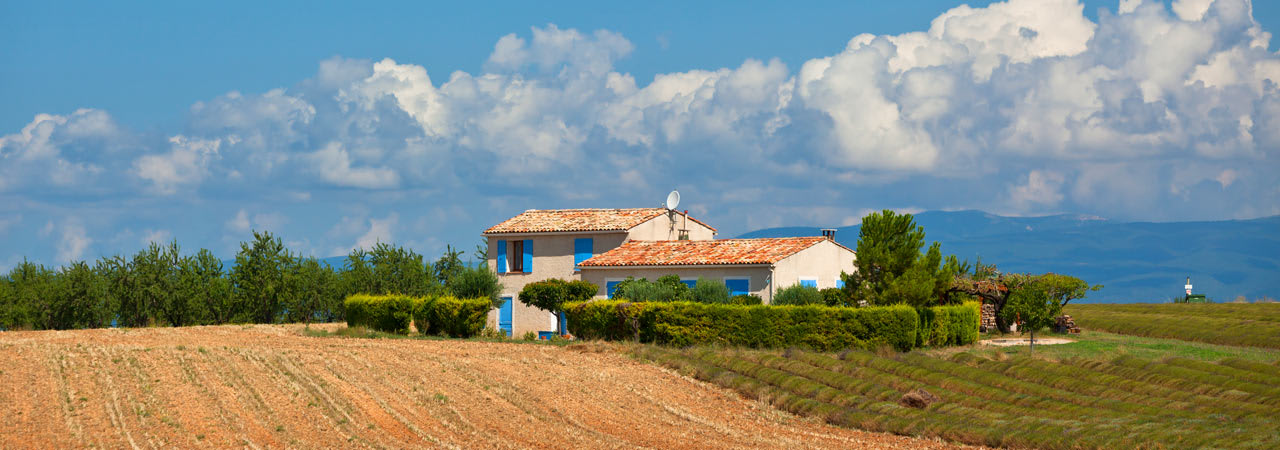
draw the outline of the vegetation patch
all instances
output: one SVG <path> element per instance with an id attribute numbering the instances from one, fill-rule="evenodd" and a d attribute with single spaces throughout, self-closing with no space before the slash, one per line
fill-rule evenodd
<path id="1" fill-rule="evenodd" d="M 479 335 L 484 327 L 487 313 L 493 307 L 489 298 L 469 299 L 460 299 L 450 296 L 411 297 L 400 295 L 383 295 L 377 296 L 360 294 L 349 297 L 343 302 L 349 328 L 366 327 L 377 331 L 404 335 L 409 333 L 412 322 L 420 334 L 441 334 L 459 338 L 466 338 Z"/>
<path id="2" fill-rule="evenodd" d="M 1072 304 L 1065 311 L 1083 328 L 1137 336 L 1167 338 L 1226 345 L 1245 346 L 1280 349 L 1280 303 L 1256 303 L 1252 304 L 1131 304 L 1123 305 L 1101 304 Z"/>
<path id="3" fill-rule="evenodd" d="M 1276 448 L 1280 443 L 1280 382 L 1274 365 L 1235 359 L 1214 363 L 1176 358 L 1157 360 L 1123 356 L 1105 360 L 1073 358 L 1057 362 L 1025 357 L 1000 360 L 964 352 L 942 357 L 915 352 L 884 356 L 864 351 L 849 351 L 837 356 L 791 349 L 783 352 L 697 347 L 681 349 L 648 345 L 631 349 L 636 356 L 768 402 L 784 410 L 846 426 L 916 436 L 929 436 L 978 445 L 1047 448 L 1122 448 L 1145 447 L 1186 448 Z"/>
<path id="4" fill-rule="evenodd" d="M 570 331 L 579 338 L 618 340 L 632 339 L 642 342 L 680 346 L 707 344 L 761 348 L 779 348 L 796 346 L 817 350 L 839 350 L 849 348 L 875 348 L 887 346 L 900 350 L 908 350 L 914 347 L 918 336 L 919 316 L 914 308 L 904 305 L 862 308 L 814 306 L 747 306 L 686 302 L 633 303 L 617 301 L 572 302 L 565 305 Z M 972 324 L 976 335 L 977 321 Z"/>

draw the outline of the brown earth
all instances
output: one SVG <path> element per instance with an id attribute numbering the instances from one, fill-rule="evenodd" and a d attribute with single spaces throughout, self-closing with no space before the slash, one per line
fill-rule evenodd
<path id="1" fill-rule="evenodd" d="M 301 325 L 285 325 L 20 332 L 0 332 L 0 448 L 106 447 L 111 448 L 194 447 L 282 448 L 385 447 L 391 448 L 444 447 L 528 448 L 533 447 L 630 447 L 675 448 L 711 447 L 944 448 L 948 443 L 840 428 L 790 415 L 733 393 L 621 355 L 609 344 L 579 344 L 566 347 L 469 341 L 311 337 L 303 334 Z"/>

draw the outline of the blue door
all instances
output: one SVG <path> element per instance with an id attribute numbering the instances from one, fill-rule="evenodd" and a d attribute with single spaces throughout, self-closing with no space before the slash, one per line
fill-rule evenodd
<path id="1" fill-rule="evenodd" d="M 504 302 L 500 308 L 499 315 L 499 326 L 500 330 L 506 333 L 509 338 L 512 334 L 512 318 L 513 298 L 509 296 L 501 297 Z"/>
<path id="2" fill-rule="evenodd" d="M 744 295 L 749 293 L 749 279 L 726 279 L 724 284 L 729 288 L 731 296 Z"/>

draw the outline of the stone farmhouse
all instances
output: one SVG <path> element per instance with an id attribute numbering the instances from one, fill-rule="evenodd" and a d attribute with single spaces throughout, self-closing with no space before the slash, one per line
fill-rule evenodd
<path id="1" fill-rule="evenodd" d="M 529 210 L 485 230 L 488 266 L 495 271 L 503 287 L 504 306 L 490 313 L 489 324 L 517 337 L 531 331 L 547 335 L 556 331 L 558 319 L 555 315 L 522 303 L 517 295 L 527 283 L 546 279 L 585 280 L 601 286 L 596 298 L 610 298 L 617 284 L 628 277 L 655 279 L 673 273 L 690 285 L 703 278 L 725 283 L 733 295 L 756 294 L 768 305 L 778 289 L 800 284 L 821 288 L 840 287 L 840 274 L 855 272 L 854 251 L 835 242 L 832 236 L 747 239 L 715 239 L 716 229 L 682 212 L 663 208 L 636 208 L 632 209 L 589 209 Z"/>

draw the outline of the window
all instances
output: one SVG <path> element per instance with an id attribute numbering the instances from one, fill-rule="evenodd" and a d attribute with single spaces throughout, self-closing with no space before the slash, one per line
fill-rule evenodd
<path id="1" fill-rule="evenodd" d="M 836 282 L 836 287 L 842 289 L 845 287 L 845 283 L 843 279 L 838 279 Z"/>
<path id="2" fill-rule="evenodd" d="M 606 279 L 606 298 L 612 299 L 618 285 L 624 279 Z"/>
<path id="3" fill-rule="evenodd" d="M 817 288 L 817 278 L 801 278 L 798 283 L 802 286 Z"/>
<path id="4" fill-rule="evenodd" d="M 500 241 L 499 250 L 499 265 L 500 273 L 503 266 L 502 262 L 504 259 L 509 263 L 506 266 L 510 272 L 523 273 L 530 273 L 532 270 L 532 240 L 514 240 L 510 242 L 510 258 L 504 258 L 503 252 L 506 247 L 500 244 L 505 241 Z"/>
<path id="5" fill-rule="evenodd" d="M 593 238 L 578 238 L 574 240 L 574 259 L 575 271 L 579 270 L 577 266 L 593 256 Z"/>
<path id="6" fill-rule="evenodd" d="M 516 240 L 511 242 L 510 272 L 525 272 L 523 264 L 524 260 L 523 256 L 524 250 L 524 241 Z"/>
<path id="7" fill-rule="evenodd" d="M 730 278 L 726 277 L 724 280 L 726 286 L 730 289 L 730 296 L 745 295 L 750 293 L 750 279 L 745 277 L 739 278 Z"/>
<path id="8" fill-rule="evenodd" d="M 682 279 L 681 282 L 690 288 L 694 288 L 696 284 L 697 280 L 695 279 Z"/>

